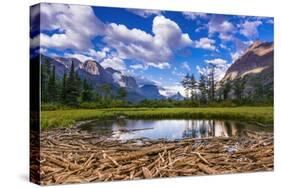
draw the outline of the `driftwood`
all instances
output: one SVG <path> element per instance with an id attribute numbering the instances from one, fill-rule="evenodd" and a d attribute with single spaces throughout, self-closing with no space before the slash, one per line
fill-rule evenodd
<path id="1" fill-rule="evenodd" d="M 157 177 L 166 177 L 230 173 L 245 172 L 270 171 L 274 169 L 273 160 L 274 151 L 273 148 L 273 133 L 263 133 L 247 132 L 243 138 L 215 138 L 193 139 L 184 139 L 179 141 L 151 140 L 131 140 L 124 142 L 114 140 L 100 139 L 98 135 L 95 135 L 75 129 L 56 129 L 58 130 L 42 131 L 40 139 L 40 156 L 30 155 L 36 157 L 32 160 L 40 162 L 40 168 L 34 164 L 31 164 L 31 170 L 33 175 L 39 171 L 41 179 L 40 183 L 43 185 L 103 181 L 141 179 L 147 179 Z M 141 146 L 135 144 L 142 142 Z"/>

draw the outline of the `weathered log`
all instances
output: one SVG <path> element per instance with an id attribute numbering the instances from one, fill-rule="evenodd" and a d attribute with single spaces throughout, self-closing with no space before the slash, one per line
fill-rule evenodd
<path id="1" fill-rule="evenodd" d="M 192 154 L 196 154 L 201 160 L 207 164 L 211 164 L 203 157 L 202 156 L 199 152 L 191 152 Z"/>
<path id="2" fill-rule="evenodd" d="M 31 172 L 36 173 L 40 170 L 41 180 L 41 184 L 47 185 L 59 183 L 103 181 L 122 180 L 164 177 L 211 174 L 216 174 L 242 172 L 267 171 L 273 170 L 274 166 L 273 159 L 274 152 L 273 145 L 273 134 L 249 132 L 246 136 L 238 140 L 238 138 L 222 138 L 186 139 L 174 141 L 160 140 L 141 140 L 143 145 L 137 145 L 138 140 L 129 140 L 125 142 L 121 142 L 116 140 L 108 140 L 106 139 L 99 143 L 93 144 L 91 140 L 99 135 L 90 134 L 72 129 L 58 129 L 54 131 L 43 131 L 41 138 L 40 156 L 36 155 L 35 160 L 40 161 L 41 167 L 38 169 L 36 165 L 31 164 Z M 233 147 L 238 148 L 233 152 L 229 152 L 226 148 Z"/>
<path id="3" fill-rule="evenodd" d="M 216 174 L 217 172 L 217 171 L 201 163 L 198 163 L 198 165 L 199 169 L 208 174 Z"/>
<path id="4" fill-rule="evenodd" d="M 151 172 L 147 169 L 149 168 L 143 167 L 142 166 L 142 171 L 145 179 L 149 179 L 152 178 Z"/>
<path id="5" fill-rule="evenodd" d="M 165 150 L 168 150 L 176 148 L 178 146 L 173 145 L 171 146 L 163 147 L 157 148 L 159 147 L 155 148 L 149 148 L 141 151 L 133 152 L 127 155 L 128 156 L 123 156 L 117 157 L 116 156 L 115 161 L 125 161 L 141 157 L 147 155 L 149 155 L 161 152 Z M 105 163 L 110 161 L 111 160 L 105 159 L 101 159 L 100 162 Z"/>
<path id="6" fill-rule="evenodd" d="M 76 164 L 74 164 L 68 161 L 66 163 L 66 160 L 61 158 L 62 157 L 56 156 L 56 158 L 41 154 L 41 158 L 42 157 L 49 161 L 50 162 L 51 162 L 61 167 L 68 168 L 71 170 L 75 170 L 81 168 L 81 166 Z"/>

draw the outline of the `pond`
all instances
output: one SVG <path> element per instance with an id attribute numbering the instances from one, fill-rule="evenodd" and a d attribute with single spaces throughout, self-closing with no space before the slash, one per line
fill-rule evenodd
<path id="1" fill-rule="evenodd" d="M 126 140 L 145 138 L 154 140 L 159 139 L 176 140 L 186 138 L 229 137 L 237 136 L 238 137 L 243 136 L 244 130 L 249 130 L 257 132 L 262 131 L 271 132 L 272 129 L 261 127 L 257 125 L 244 123 L 235 121 L 215 120 L 193 120 L 177 119 L 173 120 L 169 119 L 155 120 L 142 120 L 122 119 L 113 120 L 93 121 L 84 125 L 80 126 L 81 129 L 97 134 L 101 137 L 105 137 L 109 139 Z"/>

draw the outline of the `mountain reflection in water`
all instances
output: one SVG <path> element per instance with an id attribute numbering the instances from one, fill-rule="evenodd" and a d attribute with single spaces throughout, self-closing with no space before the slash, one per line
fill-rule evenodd
<path id="1" fill-rule="evenodd" d="M 216 120 L 166 120 L 140 120 L 120 119 L 118 120 L 114 120 L 100 121 L 88 124 L 80 128 L 97 133 L 101 135 L 120 140 L 125 140 L 142 138 L 157 139 L 167 139 L 171 140 L 187 138 L 227 137 L 238 136 L 238 137 L 243 134 L 243 130 L 252 129 L 254 128 L 254 131 L 260 131 L 258 126 L 246 124 L 246 125 L 239 122 L 232 121 Z"/>

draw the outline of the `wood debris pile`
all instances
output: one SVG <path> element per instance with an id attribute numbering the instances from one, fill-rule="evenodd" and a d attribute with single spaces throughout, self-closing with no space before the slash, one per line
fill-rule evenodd
<path id="1" fill-rule="evenodd" d="M 47 185 L 51 184 L 80 183 L 99 181 L 126 180 L 150 178 L 182 176 L 213 174 L 219 174 L 243 172 L 268 171 L 273 171 L 273 133 L 263 133 L 245 132 L 245 137 L 239 138 L 223 138 L 185 139 L 178 141 L 152 140 L 133 140 L 124 142 L 114 140 L 100 139 L 98 135 L 95 135 L 75 129 L 57 129 L 55 130 L 41 132 L 40 155 L 40 166 L 41 184 Z"/>

